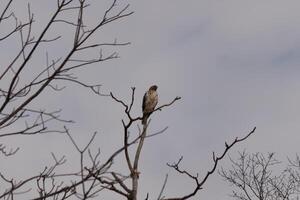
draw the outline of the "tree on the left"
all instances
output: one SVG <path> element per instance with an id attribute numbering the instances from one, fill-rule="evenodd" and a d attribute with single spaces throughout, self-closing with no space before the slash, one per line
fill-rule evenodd
<path id="1" fill-rule="evenodd" d="M 71 137 L 66 125 L 73 120 L 60 118 L 60 110 L 50 110 L 46 107 L 36 108 L 34 102 L 41 101 L 39 96 L 50 91 L 62 92 L 64 83 L 68 82 L 88 89 L 98 95 L 102 95 L 100 91 L 100 83 L 90 84 L 72 71 L 80 69 L 85 70 L 91 65 L 118 58 L 117 47 L 130 44 L 128 42 L 122 43 L 113 38 L 109 41 L 104 42 L 94 36 L 105 26 L 130 16 L 133 12 L 129 10 L 129 5 L 120 4 L 115 0 L 110 2 L 103 12 L 98 11 L 99 16 L 94 16 L 97 21 L 93 26 L 87 23 L 90 19 L 85 18 L 87 10 L 92 6 L 87 0 L 58 0 L 52 2 L 54 8 L 46 22 L 41 24 L 39 17 L 32 13 L 32 3 L 21 9 L 26 11 L 28 17 L 18 16 L 17 8 L 21 2 L 11 0 L 1 2 L 0 8 L 0 47 L 3 51 L 9 49 L 10 55 L 0 61 L 0 150 L 2 162 L 8 157 L 18 153 L 19 148 L 3 142 L 4 138 L 55 132 L 66 133 Z M 82 169 L 77 173 L 56 174 L 55 169 L 66 162 L 65 158 L 52 154 L 54 164 L 46 167 L 44 171 L 39 172 L 34 176 L 19 180 L 15 177 L 8 176 L 4 172 L 0 172 L 0 199 L 14 199 L 23 193 L 34 184 L 36 188 L 30 192 L 35 192 L 39 195 L 33 195 L 38 199 L 44 199 L 48 197 L 62 199 L 77 195 L 76 189 L 79 185 L 84 191 L 82 195 L 83 199 L 94 195 L 99 191 L 91 189 L 96 188 L 94 182 L 85 188 L 85 182 L 89 182 L 91 175 L 85 176 L 86 170 Z M 69 45 L 64 47 L 65 53 L 59 57 L 52 57 L 47 53 L 47 48 L 52 45 L 58 45 L 63 43 Z M 68 185 L 55 182 L 56 178 L 61 176 L 75 177 L 73 183 Z M 90 154 L 90 158 L 96 168 L 99 152 L 94 155 Z M 44 52 L 45 63 L 33 66 Z M 102 167 L 97 169 L 99 173 L 105 170 L 111 163 L 109 159 Z M 89 144 L 83 149 L 77 149 L 82 157 L 88 151 Z M 86 54 L 92 51 L 99 52 L 96 57 L 87 58 Z M 57 129 L 58 123 L 63 123 L 62 129 Z M 105 51 L 105 48 L 111 46 L 110 51 Z M 53 48 L 61 49 L 62 45 Z"/>

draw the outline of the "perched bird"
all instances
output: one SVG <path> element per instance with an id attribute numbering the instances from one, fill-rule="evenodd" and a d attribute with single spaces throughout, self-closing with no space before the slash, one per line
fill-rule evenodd
<path id="1" fill-rule="evenodd" d="M 154 85 L 150 87 L 148 91 L 144 94 L 142 107 L 143 111 L 143 115 L 142 124 L 145 125 L 147 121 L 148 118 L 154 110 L 156 105 L 157 105 L 158 101 L 158 96 L 157 91 L 156 91 L 158 87 L 155 85 Z"/>

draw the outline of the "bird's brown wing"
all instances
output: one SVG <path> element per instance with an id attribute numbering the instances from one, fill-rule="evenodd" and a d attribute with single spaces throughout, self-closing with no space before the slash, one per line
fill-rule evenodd
<path id="1" fill-rule="evenodd" d="M 146 92 L 143 97 L 142 109 L 143 111 L 144 112 L 146 105 L 147 92 Z"/>

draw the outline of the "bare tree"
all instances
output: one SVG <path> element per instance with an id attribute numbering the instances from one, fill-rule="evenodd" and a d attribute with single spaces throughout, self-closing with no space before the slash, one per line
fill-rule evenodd
<path id="1" fill-rule="evenodd" d="M 235 188 L 233 191 L 232 196 L 233 198 L 241 200 L 287 200 L 295 198 L 297 194 L 299 187 L 298 181 L 295 178 L 295 171 L 289 166 L 285 168 L 280 172 L 279 169 L 280 162 L 274 157 L 274 153 L 270 153 L 266 156 L 261 153 L 249 154 L 243 152 L 239 154 L 237 161 L 231 160 L 232 168 L 228 170 L 221 169 L 220 173 L 223 178 Z M 276 172 L 276 171 L 279 171 L 278 176 Z"/>
<path id="2" fill-rule="evenodd" d="M 64 199 L 74 195 L 81 199 L 87 199 L 92 197 L 100 191 L 96 186 L 99 185 L 93 177 L 106 172 L 115 156 L 121 152 L 124 148 L 118 150 L 105 162 L 100 165 L 99 160 L 100 151 L 93 154 L 88 149 L 96 135 L 95 133 L 85 148 L 80 149 L 73 139 L 66 126 L 61 130 L 56 129 L 58 123 L 68 124 L 73 121 L 60 118 L 60 110 L 50 111 L 46 108 L 36 109 L 32 102 L 38 101 L 42 94 L 50 90 L 58 92 L 65 88 L 57 85 L 65 83 L 72 83 L 89 89 L 97 95 L 101 95 L 99 84 L 89 85 L 76 76 L 73 70 L 85 69 L 90 65 L 117 58 L 119 57 L 116 51 L 105 53 L 102 49 L 108 46 L 114 47 L 128 45 L 129 43 L 121 43 L 114 39 L 110 42 L 100 42 L 93 38 L 102 27 L 120 20 L 132 14 L 128 5 L 117 4 L 116 0 L 111 1 L 111 3 L 103 13 L 94 17 L 99 19 L 94 25 L 87 25 L 84 14 L 91 4 L 86 0 L 62 0 L 52 1 L 56 8 L 40 32 L 32 31 L 41 24 L 35 24 L 37 20 L 31 10 L 31 4 L 27 8 L 28 19 L 18 18 L 14 10 L 19 2 L 11 0 L 1 3 L 0 20 L 0 43 L 2 49 L 8 40 L 19 44 L 19 49 L 15 49 L 15 55 L 10 61 L 2 60 L 0 71 L 0 138 L 13 137 L 20 135 L 32 135 L 51 132 L 66 133 L 70 138 L 80 155 L 82 161 L 86 153 L 92 163 L 89 169 L 83 169 L 83 162 L 81 162 L 81 171 L 72 173 L 58 174 L 54 171 L 67 161 L 64 157 L 58 158 L 52 153 L 53 165 L 47 167 L 36 175 L 23 180 L 8 177 L 1 172 L 2 185 L 1 189 L 5 188 L 0 195 L 1 199 L 14 199 L 17 194 L 26 192 L 27 185 L 36 185 L 37 197 L 32 199 L 45 199 L 49 197 L 56 199 Z M 66 53 L 60 57 L 49 57 L 47 52 L 45 56 L 46 60 L 44 66 L 31 66 L 33 62 L 41 53 L 41 49 L 53 44 L 57 41 L 68 43 L 71 35 L 73 40 L 66 49 L 68 49 Z M 0 148 L 1 153 L 6 156 L 15 155 L 19 149 L 1 143 Z M 83 55 L 90 51 L 99 51 L 99 56 L 87 59 Z M 62 25 L 69 28 L 72 35 L 61 33 L 56 28 Z M 66 183 L 62 181 L 55 181 L 61 177 L 68 177 L 71 183 Z M 68 17 L 71 13 L 73 18 Z M 82 191 L 78 192 L 80 186 Z"/>
<path id="3" fill-rule="evenodd" d="M 113 47 L 128 45 L 128 42 L 121 43 L 115 39 L 110 42 L 99 42 L 94 36 L 100 31 L 102 27 L 130 16 L 133 12 L 129 10 L 129 6 L 113 0 L 103 13 L 95 18 L 100 18 L 95 25 L 89 25 L 84 17 L 90 5 L 88 0 L 56 0 L 56 7 L 51 16 L 40 31 L 36 31 L 36 18 L 31 9 L 31 4 L 27 6 L 27 19 L 19 18 L 14 11 L 17 1 L 7 0 L 0 6 L 0 44 L 2 49 L 7 42 L 13 42 L 18 44 L 13 58 L 1 61 L 0 76 L 0 149 L 2 162 L 10 156 L 14 156 L 19 151 L 19 147 L 12 147 L 1 139 L 23 135 L 34 135 L 44 133 L 61 133 L 66 135 L 79 156 L 80 170 L 72 172 L 66 169 L 63 173 L 56 170 L 66 164 L 67 160 L 65 156 L 58 156 L 52 153 L 52 165 L 47 166 L 35 175 L 22 179 L 11 177 L 0 171 L 0 199 L 32 199 L 36 200 L 53 199 L 95 199 L 103 190 L 119 195 L 128 200 L 137 200 L 140 173 L 139 169 L 140 159 L 145 139 L 163 133 L 167 128 L 155 133 L 146 133 L 150 122 L 140 127 L 142 116 L 133 116 L 132 109 L 135 104 L 135 88 L 132 88 L 131 99 L 128 103 L 112 93 L 104 94 L 100 90 L 100 84 L 88 84 L 73 72 L 79 69 L 86 70 L 90 65 L 118 58 L 117 51 L 108 53 L 102 50 L 106 47 Z M 100 160 L 100 150 L 95 152 L 90 149 L 97 135 L 96 131 L 84 147 L 80 147 L 67 127 L 72 120 L 64 119 L 60 117 L 61 110 L 48 110 L 46 106 L 39 109 L 34 106 L 34 102 L 40 102 L 42 94 L 48 91 L 60 92 L 65 88 L 59 85 L 69 83 L 83 87 L 104 98 L 109 98 L 123 106 L 126 118 L 121 121 L 123 128 L 123 145 L 117 149 L 104 160 Z M 225 150 L 218 156 L 213 153 L 213 166 L 202 179 L 179 167 L 182 159 L 168 166 L 195 182 L 195 188 L 192 188 L 190 193 L 179 197 L 168 198 L 162 195 L 167 182 L 167 177 L 157 199 L 174 200 L 180 200 L 189 199 L 197 194 L 201 190 L 208 179 L 215 171 L 220 161 L 234 145 L 246 139 L 254 133 L 255 129 L 241 138 L 236 138 L 229 144 L 225 143 Z M 59 57 L 52 57 L 45 53 L 46 62 L 42 65 L 32 66 L 34 62 L 41 54 L 41 49 L 47 49 L 47 45 L 54 45 L 56 41 L 67 41 L 68 51 Z M 123 155 L 127 161 L 123 163 L 129 171 L 125 174 L 112 169 L 113 161 Z M 153 112 L 158 112 L 174 104 L 181 97 L 175 97 L 171 102 L 159 105 Z M 55 28 L 61 24 L 71 29 L 71 35 L 58 32 Z M 86 51 L 99 51 L 98 57 L 86 59 Z M 129 131 L 137 124 L 137 134 L 129 136 Z M 62 124 L 63 129 L 57 129 L 57 124 Z"/>

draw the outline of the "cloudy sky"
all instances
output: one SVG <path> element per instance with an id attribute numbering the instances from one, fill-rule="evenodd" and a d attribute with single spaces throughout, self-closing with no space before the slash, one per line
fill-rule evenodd
<path id="1" fill-rule="evenodd" d="M 141 101 L 143 93 L 151 84 L 157 84 L 161 104 L 169 102 L 176 96 L 183 97 L 175 105 L 153 115 L 150 129 L 154 132 L 168 126 L 168 130 L 163 134 L 150 139 L 145 144 L 141 167 L 141 186 L 140 197 L 144 197 L 147 191 L 154 196 L 158 194 L 165 175 L 169 173 L 169 182 L 166 188 L 165 195 L 185 194 L 190 183 L 167 167 L 165 163 L 177 161 L 180 156 L 184 157 L 183 166 L 202 176 L 212 165 L 212 152 L 222 152 L 225 142 L 245 135 L 256 125 L 258 130 L 246 141 L 237 145 L 231 150 L 230 155 L 234 157 L 237 151 L 246 150 L 250 152 L 276 152 L 281 160 L 298 152 L 300 125 L 300 67 L 300 2 L 295 0 L 250 0 L 229 0 L 225 1 L 215 0 L 154 0 L 150 1 L 124 0 L 119 5 L 130 3 L 129 10 L 135 14 L 108 26 L 93 39 L 103 41 L 112 41 L 116 38 L 121 42 L 132 42 L 129 46 L 117 48 L 121 58 L 92 66 L 88 70 L 78 72 L 78 76 L 91 83 L 100 83 L 104 92 L 112 91 L 115 95 L 130 100 L 130 87 L 136 87 L 137 102 L 134 108 L 135 114 L 139 115 L 141 111 Z M 94 146 L 101 147 L 104 157 L 116 147 L 122 144 L 121 120 L 124 116 L 119 105 L 105 97 L 98 97 L 90 92 L 69 84 L 65 91 L 58 94 L 47 90 L 38 105 L 54 108 L 63 108 L 62 117 L 75 119 L 76 124 L 68 126 L 74 137 L 83 146 L 95 130 L 101 133 L 97 136 Z M 24 173 L 23 169 L 12 167 L 21 162 L 30 170 L 39 170 L 51 159 L 50 152 L 67 155 L 70 161 L 76 159 L 73 148 L 65 135 L 42 135 L 34 137 L 22 137 L 9 140 L 12 146 L 19 146 L 23 149 L 13 158 L 1 165 L 2 170 L 22 176 Z M 229 200 L 230 187 L 215 173 L 195 199 Z M 50 14 L 57 2 L 32 0 L 31 5 L 40 27 Z M 109 5 L 110 1 L 100 2 L 90 1 L 92 6 L 86 16 L 87 23 L 94 23 L 101 12 Z M 54 57 L 68 51 L 68 40 L 63 40 L 47 48 L 49 55 Z M 7 48 L 0 47 L 1 61 L 13 55 L 14 45 Z M 26 14 L 26 4 L 16 7 L 17 13 L 21 16 Z M 228 157 L 219 164 L 225 166 L 228 161 Z M 57 31 L 69 33 L 61 27 Z M 42 61 L 37 59 L 33 65 Z M 46 50 L 41 49 L 42 56 Z M 34 30 L 39 32 L 39 26 Z M 34 155 L 29 158 L 25 155 Z"/>

